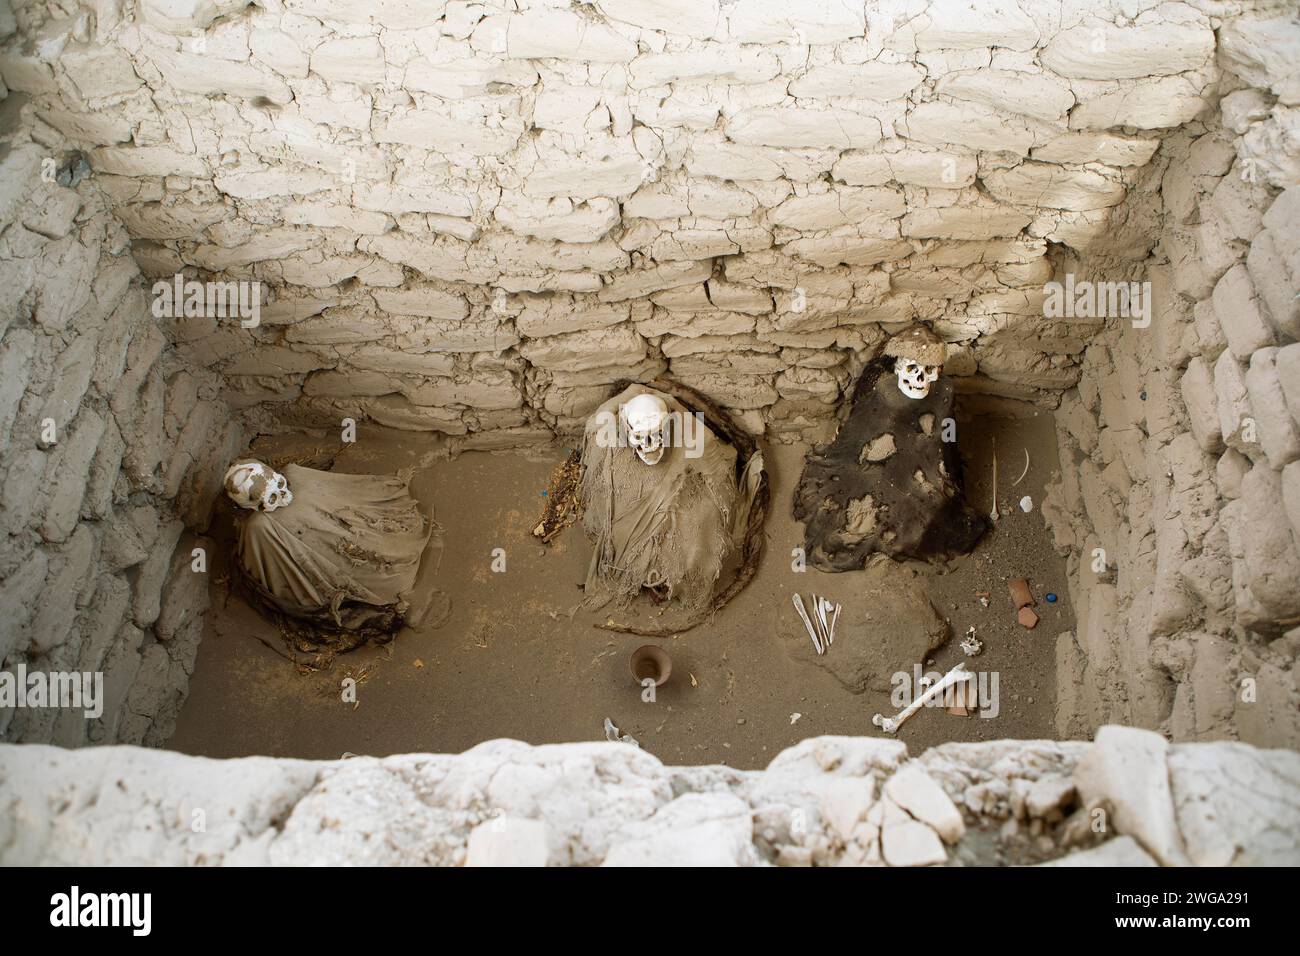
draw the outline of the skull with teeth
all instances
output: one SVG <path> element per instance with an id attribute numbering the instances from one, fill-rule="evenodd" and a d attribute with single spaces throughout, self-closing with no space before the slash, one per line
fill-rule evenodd
<path id="1" fill-rule="evenodd" d="M 284 476 L 260 461 L 251 460 L 233 464 L 226 474 L 224 484 L 227 494 L 239 507 L 250 510 L 270 512 L 293 503 L 293 495 Z"/>
<path id="2" fill-rule="evenodd" d="M 946 355 L 944 343 L 924 325 L 913 325 L 891 339 L 885 348 L 884 354 L 894 358 L 894 369 L 900 392 L 908 398 L 919 400 L 927 396 L 933 383 L 938 380 Z"/>
<path id="3" fill-rule="evenodd" d="M 628 442 L 642 462 L 648 465 L 655 465 L 661 460 L 664 452 L 664 434 L 668 411 L 666 403 L 656 395 L 642 394 L 633 398 L 620 408 L 628 437 Z"/>
<path id="4" fill-rule="evenodd" d="M 926 366 L 907 358 L 898 358 L 895 362 L 895 371 L 898 381 L 898 387 L 908 398 L 921 399 L 926 397 L 932 384 L 939 378 L 940 366 Z"/>

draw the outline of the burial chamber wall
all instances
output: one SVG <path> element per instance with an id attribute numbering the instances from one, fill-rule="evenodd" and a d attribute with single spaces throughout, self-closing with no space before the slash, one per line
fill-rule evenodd
<path id="1" fill-rule="evenodd" d="M 1279 346 L 1270 367 L 1281 376 L 1294 334 L 1276 289 L 1296 287 L 1286 188 L 1295 184 L 1295 26 L 1284 3 L 1083 3 L 922 0 L 832 5 L 806 0 L 602 0 L 593 4 L 188 0 L 44 4 L 0 2 L 0 77 L 12 143 L 4 158 L 6 276 L 5 361 L 28 371 L 0 385 L 13 419 L 4 458 L 3 608 L 17 608 L 5 661 L 118 660 L 118 722 L 91 739 L 164 742 L 192 660 L 201 595 L 179 568 L 205 526 L 220 467 L 256 432 L 367 421 L 492 449 L 573 430 L 618 380 L 668 374 L 701 390 L 769 440 L 821 439 L 831 431 L 846 388 L 891 332 L 919 319 L 943 336 L 966 412 L 1060 407 L 1062 477 L 1045 510 L 1067 555 L 1079 629 L 1057 639 L 1061 736 L 1086 736 L 1105 719 L 1162 728 L 1179 739 L 1223 736 L 1295 745 L 1293 612 L 1279 592 L 1297 577 L 1277 520 L 1262 539 L 1247 522 L 1284 513 L 1285 463 L 1208 424 L 1247 399 L 1255 352 Z M 263 305 L 255 329 L 226 318 L 151 315 L 151 283 L 174 278 L 260 283 Z M 1152 326 L 1096 314 L 1048 316 L 1045 285 L 1070 273 L 1102 281 L 1151 280 Z M 59 445 L 43 448 L 34 432 L 56 387 L 58 357 L 86 337 L 62 366 L 78 392 L 77 353 L 96 357 Z M 50 237 L 28 225 L 50 195 L 81 197 L 68 232 Z M 96 369 L 120 346 L 143 367 L 119 401 Z M 93 291 L 52 336 L 42 320 L 41 295 L 75 297 L 88 270 Z M 94 175 L 71 190 L 40 179 L 44 159 L 75 165 L 77 149 Z M 1241 311 L 1218 303 L 1254 303 L 1271 339 L 1227 332 Z M 43 531 L 57 488 L 59 507 L 80 517 L 61 540 Z M 129 332 L 103 318 L 117 283 L 129 291 Z M 1289 406 L 1256 371 L 1257 419 Z M 1238 677 L 1254 677 L 1272 711 L 1235 702 Z M 12 720 L 6 739 L 58 740 L 54 729 Z M 85 410 L 92 412 L 78 456 L 71 478 L 49 456 L 71 456 Z"/>
<path id="2" fill-rule="evenodd" d="M 1058 546 L 1068 557 L 1077 630 L 1057 637 L 1057 732 L 1075 738 L 1110 720 L 1161 730 L 1176 740 L 1240 739 L 1264 746 L 1300 747 L 1300 453 L 1300 73 L 1300 27 L 1294 19 L 1243 18 L 1219 30 L 1217 109 L 1164 140 L 1148 181 L 1127 199 L 1129 217 L 1160 220 L 1159 242 L 1142 270 L 1153 304 L 1150 320 L 1110 320 L 1082 353 L 1080 382 L 1064 393 L 1056 416 L 1062 467 L 1044 506 Z M 1104 255 L 1082 255 L 1068 267 L 1082 279 L 1105 280 L 1124 271 Z"/>
<path id="3" fill-rule="evenodd" d="M 500 446 L 575 428 L 618 381 L 671 373 L 774 439 L 822 437 L 855 373 L 889 333 L 916 319 L 933 325 L 952 346 L 948 370 L 971 397 L 1052 404 L 1078 380 L 1080 357 L 1099 320 L 1045 321 L 1041 293 L 1063 249 L 1145 258 L 1154 239 L 1115 250 L 1110 218 L 1167 134 L 1210 110 L 1220 75 L 1215 28 L 1248 4 L 896 0 L 835 4 L 812 0 L 651 0 L 440 2 L 405 0 L 144 0 L 76 5 L 16 4 L 17 30 L 0 53 L 4 84 L 31 97 L 37 117 L 82 144 L 145 276 L 258 280 L 267 295 L 259 327 L 179 318 L 168 331 L 184 360 L 223 375 L 227 401 L 258 428 L 337 426 L 342 417 L 458 437 L 462 446 Z"/>
<path id="4" fill-rule="evenodd" d="M 228 460 L 244 443 L 243 429 L 221 397 L 224 385 L 215 373 L 183 362 L 151 313 L 146 284 L 131 254 L 129 238 L 70 142 L 50 126 L 32 121 L 24 96 L 11 92 L 0 106 L 0 670 L 19 683 L 27 672 L 102 675 L 101 713 L 87 721 L 82 710 L 16 705 L 13 696 L 0 705 L 0 739 L 78 746 L 90 743 L 165 743 L 187 690 L 208 602 L 207 575 L 194 572 L 194 549 L 209 547 L 202 536 Z"/>

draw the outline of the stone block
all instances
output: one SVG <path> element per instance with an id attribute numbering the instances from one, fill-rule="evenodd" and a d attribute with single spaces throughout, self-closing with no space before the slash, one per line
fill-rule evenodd
<path id="1" fill-rule="evenodd" d="M 1144 23 L 1120 26 L 1096 19 L 1086 21 L 1056 34 L 1042 51 L 1041 60 L 1044 66 L 1064 77 L 1098 80 L 1133 79 L 1154 76 L 1178 74 L 1204 66 L 1214 53 L 1215 36 L 1208 22 L 1177 22 L 1152 17 Z"/>
<path id="2" fill-rule="evenodd" d="M 803 44 L 829 44 L 864 36 L 865 31 L 864 11 L 852 5 L 825 4 L 812 0 L 795 0 L 789 3 L 778 0 L 740 0 L 725 10 L 727 35 L 738 42 L 768 44 L 797 42 Z M 628 4 L 636 0 L 621 0 Z"/>
<path id="3" fill-rule="evenodd" d="M 1167 763 L 1169 746 L 1163 738 L 1149 731 L 1109 725 L 1098 730 L 1092 747 L 1079 762 L 1074 774 L 1074 781 L 1084 807 L 1107 807 L 1109 825 L 1117 833 L 1133 837 L 1163 865 L 1184 865 L 1187 861 L 1185 848 L 1177 825 Z"/>
<path id="4" fill-rule="evenodd" d="M 171 520 L 164 523 L 145 560 L 139 565 L 132 583 L 132 620 L 141 629 L 150 628 L 158 618 L 161 610 L 162 590 L 171 569 L 174 552 L 184 530 L 183 521 Z"/>
<path id="5" fill-rule="evenodd" d="M 1249 398 L 1241 365 L 1230 351 L 1224 351 L 1214 365 L 1214 379 L 1221 434 L 1226 444 L 1240 451 L 1247 452 L 1258 448 L 1258 440 L 1253 425 L 1254 421 Z"/>
<path id="6" fill-rule="evenodd" d="M 835 108 L 820 110 L 786 107 L 761 107 L 741 111 L 727 121 L 725 129 L 728 139 L 742 145 L 799 148 L 860 148 L 872 146 L 881 140 L 881 123 L 873 117 Z"/>
<path id="7" fill-rule="evenodd" d="M 226 95 L 249 99 L 262 97 L 276 104 L 287 104 L 294 98 L 291 90 L 279 77 L 250 63 L 238 63 L 197 54 L 149 46 L 146 54 L 162 75 L 167 86 L 177 91 L 203 96 Z"/>
<path id="8" fill-rule="evenodd" d="M 170 562 L 161 594 L 159 615 L 154 626 L 155 633 L 161 641 L 169 641 L 196 622 L 200 622 L 209 605 L 209 572 L 194 570 L 194 549 L 201 549 L 204 553 L 204 567 L 208 567 L 214 556 L 214 541 L 208 538 L 185 534 L 179 542 Z"/>
<path id="9" fill-rule="evenodd" d="M 1031 50 L 1040 42 L 1040 33 L 1033 19 L 1011 0 L 993 0 L 975 5 L 957 0 L 935 0 L 908 26 L 915 49 L 922 51 L 941 50 L 973 50 L 997 46 L 1019 51 Z"/>
<path id="10" fill-rule="evenodd" d="M 1180 381 L 1180 388 L 1193 436 L 1202 449 L 1209 453 L 1217 453 L 1223 449 L 1223 438 L 1213 379 L 1209 366 L 1198 356 L 1191 360 Z"/>
<path id="11" fill-rule="evenodd" d="M 51 490 L 41 527 L 41 535 L 48 541 L 57 543 L 67 540 L 77 526 L 88 483 L 91 464 L 105 430 L 105 419 L 87 408 L 50 457 L 45 479 Z"/>
<path id="12" fill-rule="evenodd" d="M 88 589 L 97 573 L 93 563 L 96 549 L 94 535 L 84 523 L 78 527 L 61 550 L 51 559 L 47 576 L 34 614 L 31 621 L 30 646 L 34 655 L 47 655 L 69 640 L 78 611 L 78 604 L 82 594 Z"/>
<path id="13" fill-rule="evenodd" d="M 1245 266 L 1238 264 L 1226 271 L 1215 285 L 1212 300 L 1215 313 L 1219 319 L 1229 347 L 1240 361 L 1249 361 L 1252 354 L 1258 349 L 1273 345 L 1275 340 L 1273 329 L 1262 315 L 1251 278 Z"/>
<path id="14" fill-rule="evenodd" d="M 1258 349 L 1251 358 L 1244 380 L 1256 423 L 1259 443 L 1273 468 L 1279 469 L 1300 457 L 1300 427 L 1291 415 L 1276 364 L 1277 348 L 1271 347 Z"/>
<path id="15" fill-rule="evenodd" d="M 1124 199 L 1125 191 L 1122 183 L 1088 170 L 1068 170 L 1051 164 L 1027 162 L 1011 169 L 995 170 L 985 175 L 983 180 L 991 195 L 1002 202 L 1031 207 L 1045 207 L 1077 211 L 1102 209 L 1117 205 Z"/>
<path id="16" fill-rule="evenodd" d="M 1051 122 L 1060 120 L 1075 103 L 1075 97 L 1068 84 L 1048 73 L 1029 73 L 1007 70 L 978 70 L 944 75 L 936 85 L 936 93 L 958 100 L 977 103 L 990 108 L 1031 117 L 1040 121 Z"/>
<path id="17" fill-rule="evenodd" d="M 1107 130 L 1118 127 L 1132 127 L 1142 131 L 1176 127 L 1195 119 L 1207 106 L 1199 85 L 1188 76 L 1177 75 L 1133 80 L 1125 83 L 1120 89 L 1085 99 L 1070 113 L 1070 128 L 1076 130 Z M 1134 68 L 1146 68 L 1135 63 Z"/>
<path id="18" fill-rule="evenodd" d="M 1300 589 L 1295 588 L 1295 582 L 1300 579 L 1300 556 L 1289 522 L 1279 521 L 1279 505 L 1285 503 L 1282 476 L 1264 463 L 1256 463 L 1241 481 L 1240 516 L 1242 523 L 1240 535 L 1249 591 L 1269 615 L 1278 620 L 1288 620 L 1300 614 Z"/>
<path id="19" fill-rule="evenodd" d="M 647 355 L 645 343 L 632 329 L 625 327 L 575 332 L 527 341 L 520 348 L 520 352 L 530 362 L 542 368 L 559 371 L 580 371 L 611 365 L 634 365 Z"/>
<path id="20" fill-rule="evenodd" d="M 1289 241 L 1291 249 L 1295 248 L 1295 239 L 1285 240 L 1271 229 L 1266 229 L 1255 237 L 1246 260 L 1247 270 L 1272 325 L 1277 332 L 1292 339 L 1300 339 L 1300 301 L 1295 294 L 1295 288 L 1300 269 L 1294 266 L 1294 252 L 1290 261 L 1284 256 L 1285 242 Z"/>
<path id="21" fill-rule="evenodd" d="M 924 71 L 911 63 L 890 63 L 875 61 L 861 64 L 833 64 L 815 65 L 789 83 L 789 93 L 794 97 L 822 100 L 834 97 L 843 97 L 880 102 L 898 99 L 906 96 L 922 82 L 925 76 Z"/>

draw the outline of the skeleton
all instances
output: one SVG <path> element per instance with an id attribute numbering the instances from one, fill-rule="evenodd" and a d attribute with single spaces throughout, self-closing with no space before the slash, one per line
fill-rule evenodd
<path id="1" fill-rule="evenodd" d="M 642 394 L 633 398 L 620 408 L 629 443 L 640 460 L 647 465 L 655 465 L 661 460 L 664 452 L 664 435 L 668 412 L 667 404 L 656 395 Z"/>
<path id="2" fill-rule="evenodd" d="M 928 395 L 932 384 L 938 379 L 942 366 L 923 365 L 910 358 L 900 357 L 895 361 L 895 371 L 898 381 L 898 387 L 903 394 L 912 399 L 923 399 Z"/>
<path id="3" fill-rule="evenodd" d="M 872 723 L 887 733 L 894 734 L 902 724 L 914 713 L 929 702 L 935 699 L 949 687 L 957 683 L 972 680 L 975 675 L 965 669 L 965 664 L 958 664 L 919 696 L 909 705 L 892 718 L 888 718 L 878 713 L 873 716 Z"/>
<path id="4" fill-rule="evenodd" d="M 224 484 L 227 494 L 239 507 L 249 510 L 269 512 L 290 505 L 294 499 L 285 476 L 259 461 L 246 461 L 232 465 L 226 474 Z"/>

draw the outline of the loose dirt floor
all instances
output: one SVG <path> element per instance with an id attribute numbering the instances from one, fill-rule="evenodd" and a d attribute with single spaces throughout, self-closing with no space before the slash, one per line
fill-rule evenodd
<path id="1" fill-rule="evenodd" d="M 441 529 L 425 556 L 422 586 L 442 591 L 428 622 L 386 644 L 339 656 L 328 670 L 304 673 L 288 660 L 282 635 L 228 587 L 232 515 L 224 508 L 213 527 L 220 545 L 213 569 L 213 600 L 189 693 L 169 748 L 218 758 L 255 754 L 332 760 L 344 755 L 461 751 L 491 738 L 513 738 L 536 744 L 605 739 L 605 717 L 666 763 L 762 768 L 783 749 L 814 735 L 881 735 L 871 716 L 897 712 L 890 690 L 912 679 L 915 665 L 940 674 L 960 662 L 983 674 L 985 716 L 954 716 L 942 708 L 922 708 L 897 733 L 914 753 L 947 741 L 1054 737 L 1054 638 L 1074 626 L 1062 559 L 1054 552 L 1039 509 L 1044 485 L 1058 467 L 1052 418 L 1044 412 L 1032 417 L 964 420 L 959 427 L 968 499 L 984 514 L 992 508 L 992 456 L 996 439 L 1000 520 L 972 554 L 943 568 L 883 561 L 865 570 L 838 574 L 793 569 L 804 529 L 790 517 L 791 496 L 802 466 L 803 446 L 768 445 L 767 465 L 773 489 L 763 564 L 747 588 L 708 622 L 686 633 L 657 641 L 672 657 L 672 677 L 647 703 L 630 673 L 629 654 L 648 639 L 596 628 L 606 619 L 654 621 L 652 605 L 577 611 L 591 550 L 579 524 L 546 546 L 531 537 L 552 471 L 569 451 L 561 444 L 527 451 L 466 452 L 452 458 L 429 436 L 364 427 L 356 443 L 345 446 L 306 436 L 269 443 L 285 455 L 325 447 L 336 471 L 379 474 L 414 468 L 412 492 Z M 901 593 L 926 595 L 950 636 L 923 660 L 892 659 L 892 634 L 917 632 L 918 622 L 895 618 Z M 790 601 L 792 594 L 823 594 L 845 606 L 834 642 L 824 658 L 816 656 Z M 1017 625 L 1005 581 L 1028 577 L 1042 620 L 1032 632 Z M 985 649 L 978 657 L 965 657 L 958 645 L 972 624 Z M 1027 494 L 1034 506 L 1027 514 L 1017 504 Z"/>

